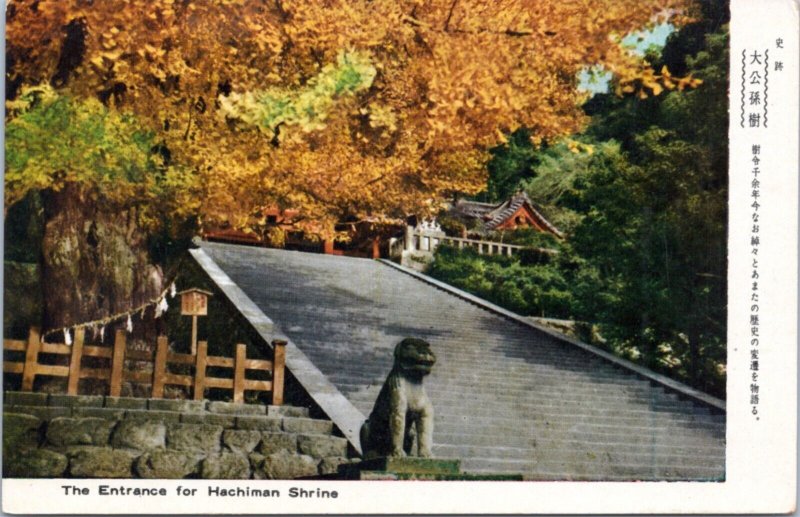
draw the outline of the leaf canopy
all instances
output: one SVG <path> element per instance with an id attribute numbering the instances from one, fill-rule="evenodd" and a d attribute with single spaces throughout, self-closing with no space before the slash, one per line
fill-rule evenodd
<path id="1" fill-rule="evenodd" d="M 577 73 L 587 65 L 600 64 L 619 75 L 620 84 L 644 90 L 661 79 L 644 62 L 618 45 L 623 35 L 670 19 L 680 25 L 683 14 L 691 14 L 690 0 L 603 0 L 592 2 L 564 2 L 556 0 L 430 0 L 278 0 L 274 2 L 235 0 L 122 0 L 114 2 L 87 2 L 83 0 L 20 0 L 9 4 L 7 15 L 8 75 L 12 100 L 18 96 L 20 86 L 50 83 L 75 99 L 98 99 L 111 110 L 134 113 L 139 124 L 155 131 L 174 162 L 193 170 L 202 224 L 228 223 L 247 228 L 265 206 L 299 208 L 310 231 L 330 235 L 334 222 L 356 218 L 387 218 L 434 213 L 442 199 L 457 191 L 473 195 L 484 188 L 489 150 L 519 128 L 528 128 L 532 142 L 552 141 L 581 129 L 587 120 L 580 107 L 586 95 L 578 89 Z"/>

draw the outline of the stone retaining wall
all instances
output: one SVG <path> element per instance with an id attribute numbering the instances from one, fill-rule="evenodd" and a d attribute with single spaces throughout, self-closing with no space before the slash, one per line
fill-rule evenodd
<path id="1" fill-rule="evenodd" d="M 4 397 L 3 426 L 3 475 L 7 477 L 140 478 L 271 479 L 291 479 L 335 473 L 340 465 L 357 461 L 348 458 L 347 440 L 332 435 L 333 427 L 331 421 L 308 418 L 307 408 L 235 404 L 225 402 L 79 396 L 18 392 L 5 392 Z"/>

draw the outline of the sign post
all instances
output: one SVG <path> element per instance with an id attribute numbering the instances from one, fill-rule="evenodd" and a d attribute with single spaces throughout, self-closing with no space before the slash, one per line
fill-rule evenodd
<path id="1" fill-rule="evenodd" d="M 191 288 L 180 292 L 181 298 L 181 315 L 185 315 L 192 316 L 191 351 L 192 356 L 197 354 L 197 321 L 198 316 L 207 316 L 208 310 L 208 297 L 214 295 L 210 292 L 195 288 Z"/>

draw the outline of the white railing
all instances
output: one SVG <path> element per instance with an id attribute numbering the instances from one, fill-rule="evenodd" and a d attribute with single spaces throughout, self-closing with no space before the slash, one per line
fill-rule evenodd
<path id="1" fill-rule="evenodd" d="M 527 248 L 526 246 L 486 240 L 463 238 L 447 236 L 443 231 L 409 227 L 406 232 L 404 249 L 409 252 L 414 252 L 426 254 L 432 254 L 441 243 L 446 243 L 461 249 L 468 247 L 476 249 L 479 254 L 511 256 L 520 250 Z"/>
<path id="2" fill-rule="evenodd" d="M 534 250 L 544 255 L 556 255 L 558 251 L 551 249 L 477 239 L 473 239 L 448 236 L 442 231 L 423 228 L 408 227 L 403 244 L 404 254 L 408 253 L 419 256 L 432 256 L 436 248 L 443 243 L 462 249 L 467 248 L 474 248 L 479 254 L 512 256 L 524 249 Z"/>
<path id="3" fill-rule="evenodd" d="M 516 252 L 525 248 L 525 246 L 492 241 L 488 241 L 453 237 L 448 236 L 441 239 L 441 241 L 455 246 L 461 249 L 468 247 L 475 248 L 479 254 L 496 255 L 504 255 L 511 256 Z"/>

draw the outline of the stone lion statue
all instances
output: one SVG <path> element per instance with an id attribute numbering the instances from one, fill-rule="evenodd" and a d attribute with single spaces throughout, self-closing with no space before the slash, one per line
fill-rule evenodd
<path id="1" fill-rule="evenodd" d="M 434 410 L 423 386 L 423 378 L 430 373 L 436 359 L 428 342 L 414 338 L 406 338 L 397 344 L 394 351 L 394 362 L 393 367 L 381 389 L 371 413 L 361 428 L 360 436 L 364 459 L 385 456 L 404 457 L 413 453 L 415 437 L 417 444 L 417 457 L 431 457 Z"/>

